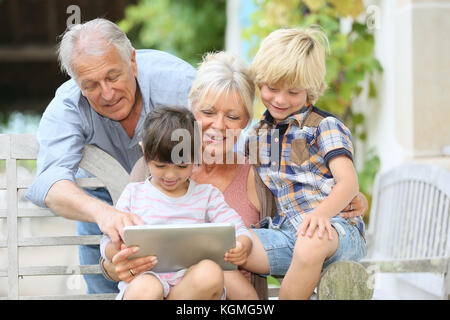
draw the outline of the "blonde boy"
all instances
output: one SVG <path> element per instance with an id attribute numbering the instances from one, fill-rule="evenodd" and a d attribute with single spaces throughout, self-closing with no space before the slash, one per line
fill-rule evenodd
<path id="1" fill-rule="evenodd" d="M 360 260 L 366 253 L 364 234 L 364 225 L 360 217 L 347 219 L 340 213 L 358 192 L 358 180 L 353 164 L 353 151 L 351 133 L 342 122 L 332 115 L 319 109 L 313 105 L 327 87 L 325 83 L 325 53 L 321 42 L 327 42 L 326 36 L 318 30 L 310 29 L 284 29 L 276 30 L 263 40 L 251 66 L 257 85 L 260 89 L 261 99 L 267 109 L 260 121 L 254 128 L 256 134 L 251 136 L 251 145 L 257 145 L 259 149 L 258 174 L 276 197 L 277 209 L 276 217 L 263 219 L 253 231 L 256 235 L 253 250 L 243 268 L 261 274 L 286 274 L 280 290 L 280 299 L 309 299 L 318 281 L 322 268 L 337 260 Z"/>

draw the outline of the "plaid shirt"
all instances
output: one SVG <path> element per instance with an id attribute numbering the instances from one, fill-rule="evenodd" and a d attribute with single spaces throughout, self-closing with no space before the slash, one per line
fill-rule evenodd
<path id="1" fill-rule="evenodd" d="M 302 213 L 308 213 L 320 204 L 330 193 L 335 181 L 328 166 L 329 161 L 336 156 L 344 155 L 353 160 L 353 150 L 351 133 L 342 122 L 332 115 L 321 110 L 311 105 L 307 104 L 300 110 L 279 123 L 275 125 L 274 120 L 268 111 L 264 113 L 260 121 L 249 132 L 246 143 L 246 151 L 251 163 L 255 164 L 260 177 L 275 196 L 277 207 L 277 213 L 272 222 L 274 226 L 279 226 L 287 218 L 297 229 L 301 222 L 299 218 Z M 362 235 L 364 235 L 364 225 L 363 220 L 359 217 L 347 220 L 357 226 Z"/>

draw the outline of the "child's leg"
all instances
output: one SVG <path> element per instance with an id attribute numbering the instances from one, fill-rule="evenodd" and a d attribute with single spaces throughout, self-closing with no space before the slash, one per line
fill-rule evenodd
<path id="1" fill-rule="evenodd" d="M 339 235 L 333 227 L 333 239 L 329 240 L 327 235 L 319 239 L 317 230 L 311 238 L 307 236 L 299 236 L 295 244 L 293 256 L 291 264 L 282 282 L 280 290 L 280 299 L 309 299 L 311 296 L 319 280 L 323 264 L 326 259 L 332 256 L 338 247 L 339 241 Z"/>
<path id="2" fill-rule="evenodd" d="M 188 269 L 180 282 L 172 288 L 166 299 L 179 300 L 190 300 L 209 299 L 207 300 L 219 299 L 222 297 L 224 285 L 224 279 L 223 272 L 220 266 L 211 260 L 202 260 L 202 261 Z"/>
<path id="3" fill-rule="evenodd" d="M 249 281 L 238 269 L 233 271 L 224 271 L 224 279 L 227 299 L 234 300 L 258 300 L 259 298 L 255 289 Z"/>
<path id="4" fill-rule="evenodd" d="M 241 266 L 244 269 L 256 273 L 266 275 L 264 274 L 269 274 L 270 270 L 270 266 L 269 261 L 266 250 L 265 250 L 263 245 L 261 241 L 257 235 L 251 230 L 249 230 L 252 236 L 253 240 L 253 244 L 251 252 L 248 257 L 246 263 Z"/>
<path id="5" fill-rule="evenodd" d="M 154 275 L 148 274 L 142 274 L 131 281 L 126 290 L 123 297 L 124 300 L 162 300 L 164 295 L 163 292 L 163 287 L 161 283 Z"/>

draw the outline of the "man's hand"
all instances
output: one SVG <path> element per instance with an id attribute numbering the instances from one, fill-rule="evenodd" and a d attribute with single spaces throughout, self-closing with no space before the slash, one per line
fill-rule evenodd
<path id="1" fill-rule="evenodd" d="M 111 210 L 103 211 L 97 215 L 97 223 L 101 231 L 109 236 L 116 249 L 120 250 L 123 238 L 123 231 L 124 227 L 128 226 L 137 225 L 143 225 L 145 224 L 141 218 L 138 215 L 130 213 L 125 213 L 117 210 L 111 207 Z"/>

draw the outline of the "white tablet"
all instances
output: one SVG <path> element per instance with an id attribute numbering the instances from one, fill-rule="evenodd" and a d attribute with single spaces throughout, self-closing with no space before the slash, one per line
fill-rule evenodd
<path id="1" fill-rule="evenodd" d="M 140 250 L 129 258 L 142 257 L 152 255 L 157 256 L 158 262 L 152 270 L 156 272 L 168 272 L 177 271 L 191 266 L 205 259 L 209 259 L 221 266 L 223 270 L 235 270 L 237 266 L 224 260 L 224 256 L 227 251 L 235 246 L 236 241 L 235 236 L 235 228 L 232 224 L 226 223 L 203 223 L 197 224 L 157 225 L 129 226 L 124 228 L 124 240 L 127 247 L 134 246 L 139 246 Z"/>

